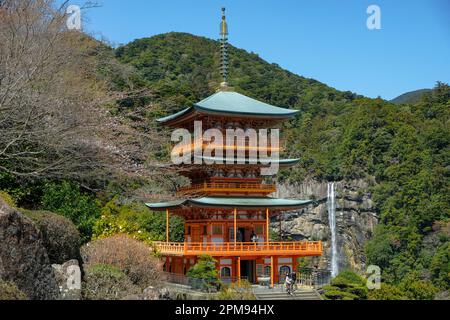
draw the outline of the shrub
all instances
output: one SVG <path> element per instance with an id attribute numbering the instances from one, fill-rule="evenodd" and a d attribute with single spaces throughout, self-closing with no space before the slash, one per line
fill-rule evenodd
<path id="1" fill-rule="evenodd" d="M 358 300 L 367 299 L 368 290 L 364 278 L 353 272 L 348 270 L 344 270 L 337 276 L 332 280 L 330 285 L 324 287 L 324 295 L 326 299 L 335 300 Z"/>
<path id="2" fill-rule="evenodd" d="M 326 299 L 331 300 L 358 300 L 358 296 L 355 295 L 351 293 L 341 290 L 337 289 L 334 287 L 330 285 L 331 286 L 325 286 L 323 287 L 324 291 L 324 295 Z"/>
<path id="3" fill-rule="evenodd" d="M 37 228 L 40 230 L 42 237 L 50 262 L 56 264 L 61 264 L 69 260 L 74 259 L 80 260 L 80 236 L 78 231 L 74 224 L 69 219 L 54 213 L 46 211 L 41 211 L 21 210 L 21 212 L 31 219 Z"/>
<path id="4" fill-rule="evenodd" d="M 368 296 L 369 300 L 405 300 L 406 296 L 404 292 L 397 286 L 389 284 L 382 283 L 380 289 L 374 289 L 369 291 Z"/>
<path id="5" fill-rule="evenodd" d="M 405 294 L 408 299 L 417 300 L 429 300 L 433 299 L 435 295 L 438 291 L 434 286 L 431 281 L 425 280 L 420 279 L 416 274 L 410 274 L 404 278 L 400 284 L 399 287 Z"/>
<path id="6" fill-rule="evenodd" d="M 65 181 L 59 184 L 55 183 L 49 183 L 44 186 L 42 201 L 43 209 L 58 213 L 70 219 L 75 225 L 80 232 L 81 242 L 85 243 L 91 239 L 93 226 L 100 213 L 100 206 L 93 196 L 82 192 L 78 186 Z"/>
<path id="7" fill-rule="evenodd" d="M 6 282 L 1 279 L 0 280 L 0 300 L 28 300 L 28 299 L 27 295 L 20 290 L 19 290 L 15 284 L 8 282 Z"/>
<path id="8" fill-rule="evenodd" d="M 85 300 L 117 300 L 122 299 L 128 296 L 135 295 L 141 293 L 141 290 L 136 286 L 131 281 L 119 268 L 105 264 L 95 264 L 97 265 L 92 265 L 85 269 L 85 274 L 82 287 L 82 295 Z"/>
<path id="9" fill-rule="evenodd" d="M 253 293 L 251 289 L 252 289 L 250 282 L 246 280 L 241 280 L 241 284 L 239 287 L 236 282 L 229 285 L 224 285 L 218 294 L 212 298 L 219 300 L 255 300 L 256 298 Z"/>
<path id="10" fill-rule="evenodd" d="M 216 263 L 217 261 L 208 255 L 204 254 L 199 256 L 196 264 L 189 269 L 187 273 L 189 277 L 201 279 L 218 279 L 218 273 L 216 267 Z"/>
<path id="11" fill-rule="evenodd" d="M 118 268 L 127 275 L 134 284 L 142 288 L 159 285 L 161 274 L 161 264 L 158 259 L 151 255 L 151 247 L 138 240 L 133 239 L 125 235 L 116 235 L 111 237 L 97 240 L 88 243 L 81 248 L 81 254 L 85 265 L 89 266 L 99 264 L 108 264 Z"/>
<path id="12" fill-rule="evenodd" d="M 208 255 L 204 254 L 199 256 L 197 261 L 195 265 L 190 268 L 187 273 L 188 277 L 196 279 L 202 279 L 202 288 L 200 289 L 205 289 L 218 288 L 219 284 L 218 273 L 216 267 L 216 263 L 217 261 Z"/>

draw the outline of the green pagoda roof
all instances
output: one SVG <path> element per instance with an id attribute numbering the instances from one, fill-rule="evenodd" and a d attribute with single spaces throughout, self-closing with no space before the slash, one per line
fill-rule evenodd
<path id="1" fill-rule="evenodd" d="M 199 113 L 223 115 L 233 115 L 253 117 L 284 118 L 294 117 L 299 111 L 290 109 L 277 107 L 251 98 L 236 92 L 228 91 L 219 91 L 192 106 L 172 115 L 158 119 L 156 120 L 160 123 L 166 123 L 180 118 L 195 111 Z"/>
<path id="2" fill-rule="evenodd" d="M 269 159 L 267 160 L 273 163 L 278 163 L 280 167 L 288 167 L 296 165 L 300 160 L 300 158 L 296 158 L 298 159 Z M 226 158 L 220 157 L 195 156 L 194 154 L 194 158 L 200 158 L 204 161 L 214 161 L 221 162 L 227 165 Z M 246 159 L 234 159 L 233 165 L 234 164 L 238 164 L 239 160 L 244 160 L 244 164 L 251 164 L 248 158 L 244 158 Z M 269 166 L 271 164 L 269 163 L 262 163 L 260 159 L 258 157 L 256 165 L 265 165 Z"/>
<path id="3" fill-rule="evenodd" d="M 312 203 L 312 200 L 300 200 L 284 199 L 264 197 L 258 197 L 254 198 L 250 197 L 201 197 L 201 198 L 177 200 L 173 201 L 157 203 L 145 203 L 149 208 L 155 210 L 162 210 L 174 208 L 189 207 L 218 207 L 241 208 L 248 208 L 261 209 L 275 207 L 278 209 L 293 209 L 300 208 Z"/>

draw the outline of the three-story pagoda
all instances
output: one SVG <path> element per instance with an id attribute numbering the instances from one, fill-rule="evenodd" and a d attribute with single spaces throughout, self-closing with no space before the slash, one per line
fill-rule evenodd
<path id="1" fill-rule="evenodd" d="M 237 159 L 232 163 L 219 157 L 195 156 L 197 161 L 187 164 L 178 165 L 179 172 L 190 179 L 192 185 L 178 189 L 179 200 L 160 203 L 146 203 L 153 211 L 166 211 L 166 242 L 155 242 L 155 245 L 165 259 L 164 270 L 170 273 L 185 274 L 194 265 L 201 254 L 208 254 L 216 259 L 220 277 L 224 280 L 237 281 L 244 278 L 253 283 L 266 279 L 270 281 L 271 285 L 282 280 L 285 274 L 297 269 L 297 261 L 299 257 L 322 255 L 322 245 L 320 241 L 270 241 L 269 225 L 271 217 L 286 211 L 299 210 L 313 201 L 274 198 L 270 196 L 276 191 L 276 185 L 270 182 L 273 177 L 263 176 L 264 169 L 268 166 L 267 162 L 242 160 L 237 158 L 238 153 L 248 157 L 251 147 L 248 142 L 235 140 L 230 145 L 223 139 L 223 150 L 234 150 Z M 294 117 L 299 111 L 269 105 L 233 91 L 227 84 L 227 40 L 228 30 L 223 11 L 221 27 L 221 70 L 223 81 L 217 93 L 177 113 L 157 120 L 160 124 L 175 128 L 183 128 L 194 131 L 194 121 L 201 121 L 203 129 L 214 128 L 220 130 L 226 136 L 226 130 L 231 128 L 254 129 L 275 128 L 283 121 Z M 169 215 L 179 215 L 185 219 L 185 242 L 169 242 L 169 219 Z M 275 159 L 279 168 L 288 168 L 298 163 L 299 159 Z M 196 141 L 186 148 L 205 150 L 209 145 L 201 141 Z M 257 152 L 278 152 L 280 148 L 269 145 L 264 147 L 258 146 Z M 175 149 L 171 152 L 180 152 Z"/>

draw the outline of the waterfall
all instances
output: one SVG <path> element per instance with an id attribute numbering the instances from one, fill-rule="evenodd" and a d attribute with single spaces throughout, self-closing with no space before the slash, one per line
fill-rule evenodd
<path id="1" fill-rule="evenodd" d="M 336 212 L 335 195 L 335 185 L 333 181 L 332 183 L 328 183 L 327 190 L 327 203 L 329 223 L 331 232 L 331 277 L 334 278 L 338 273 L 338 259 L 336 235 L 336 215 L 335 210 Z"/>

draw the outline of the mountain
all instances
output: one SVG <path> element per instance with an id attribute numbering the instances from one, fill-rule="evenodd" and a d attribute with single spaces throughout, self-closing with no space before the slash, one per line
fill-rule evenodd
<path id="1" fill-rule="evenodd" d="M 413 91 L 402 94 L 395 98 L 389 101 L 392 103 L 397 104 L 410 104 L 417 103 L 425 93 L 427 93 L 431 91 L 431 89 L 421 89 Z"/>

